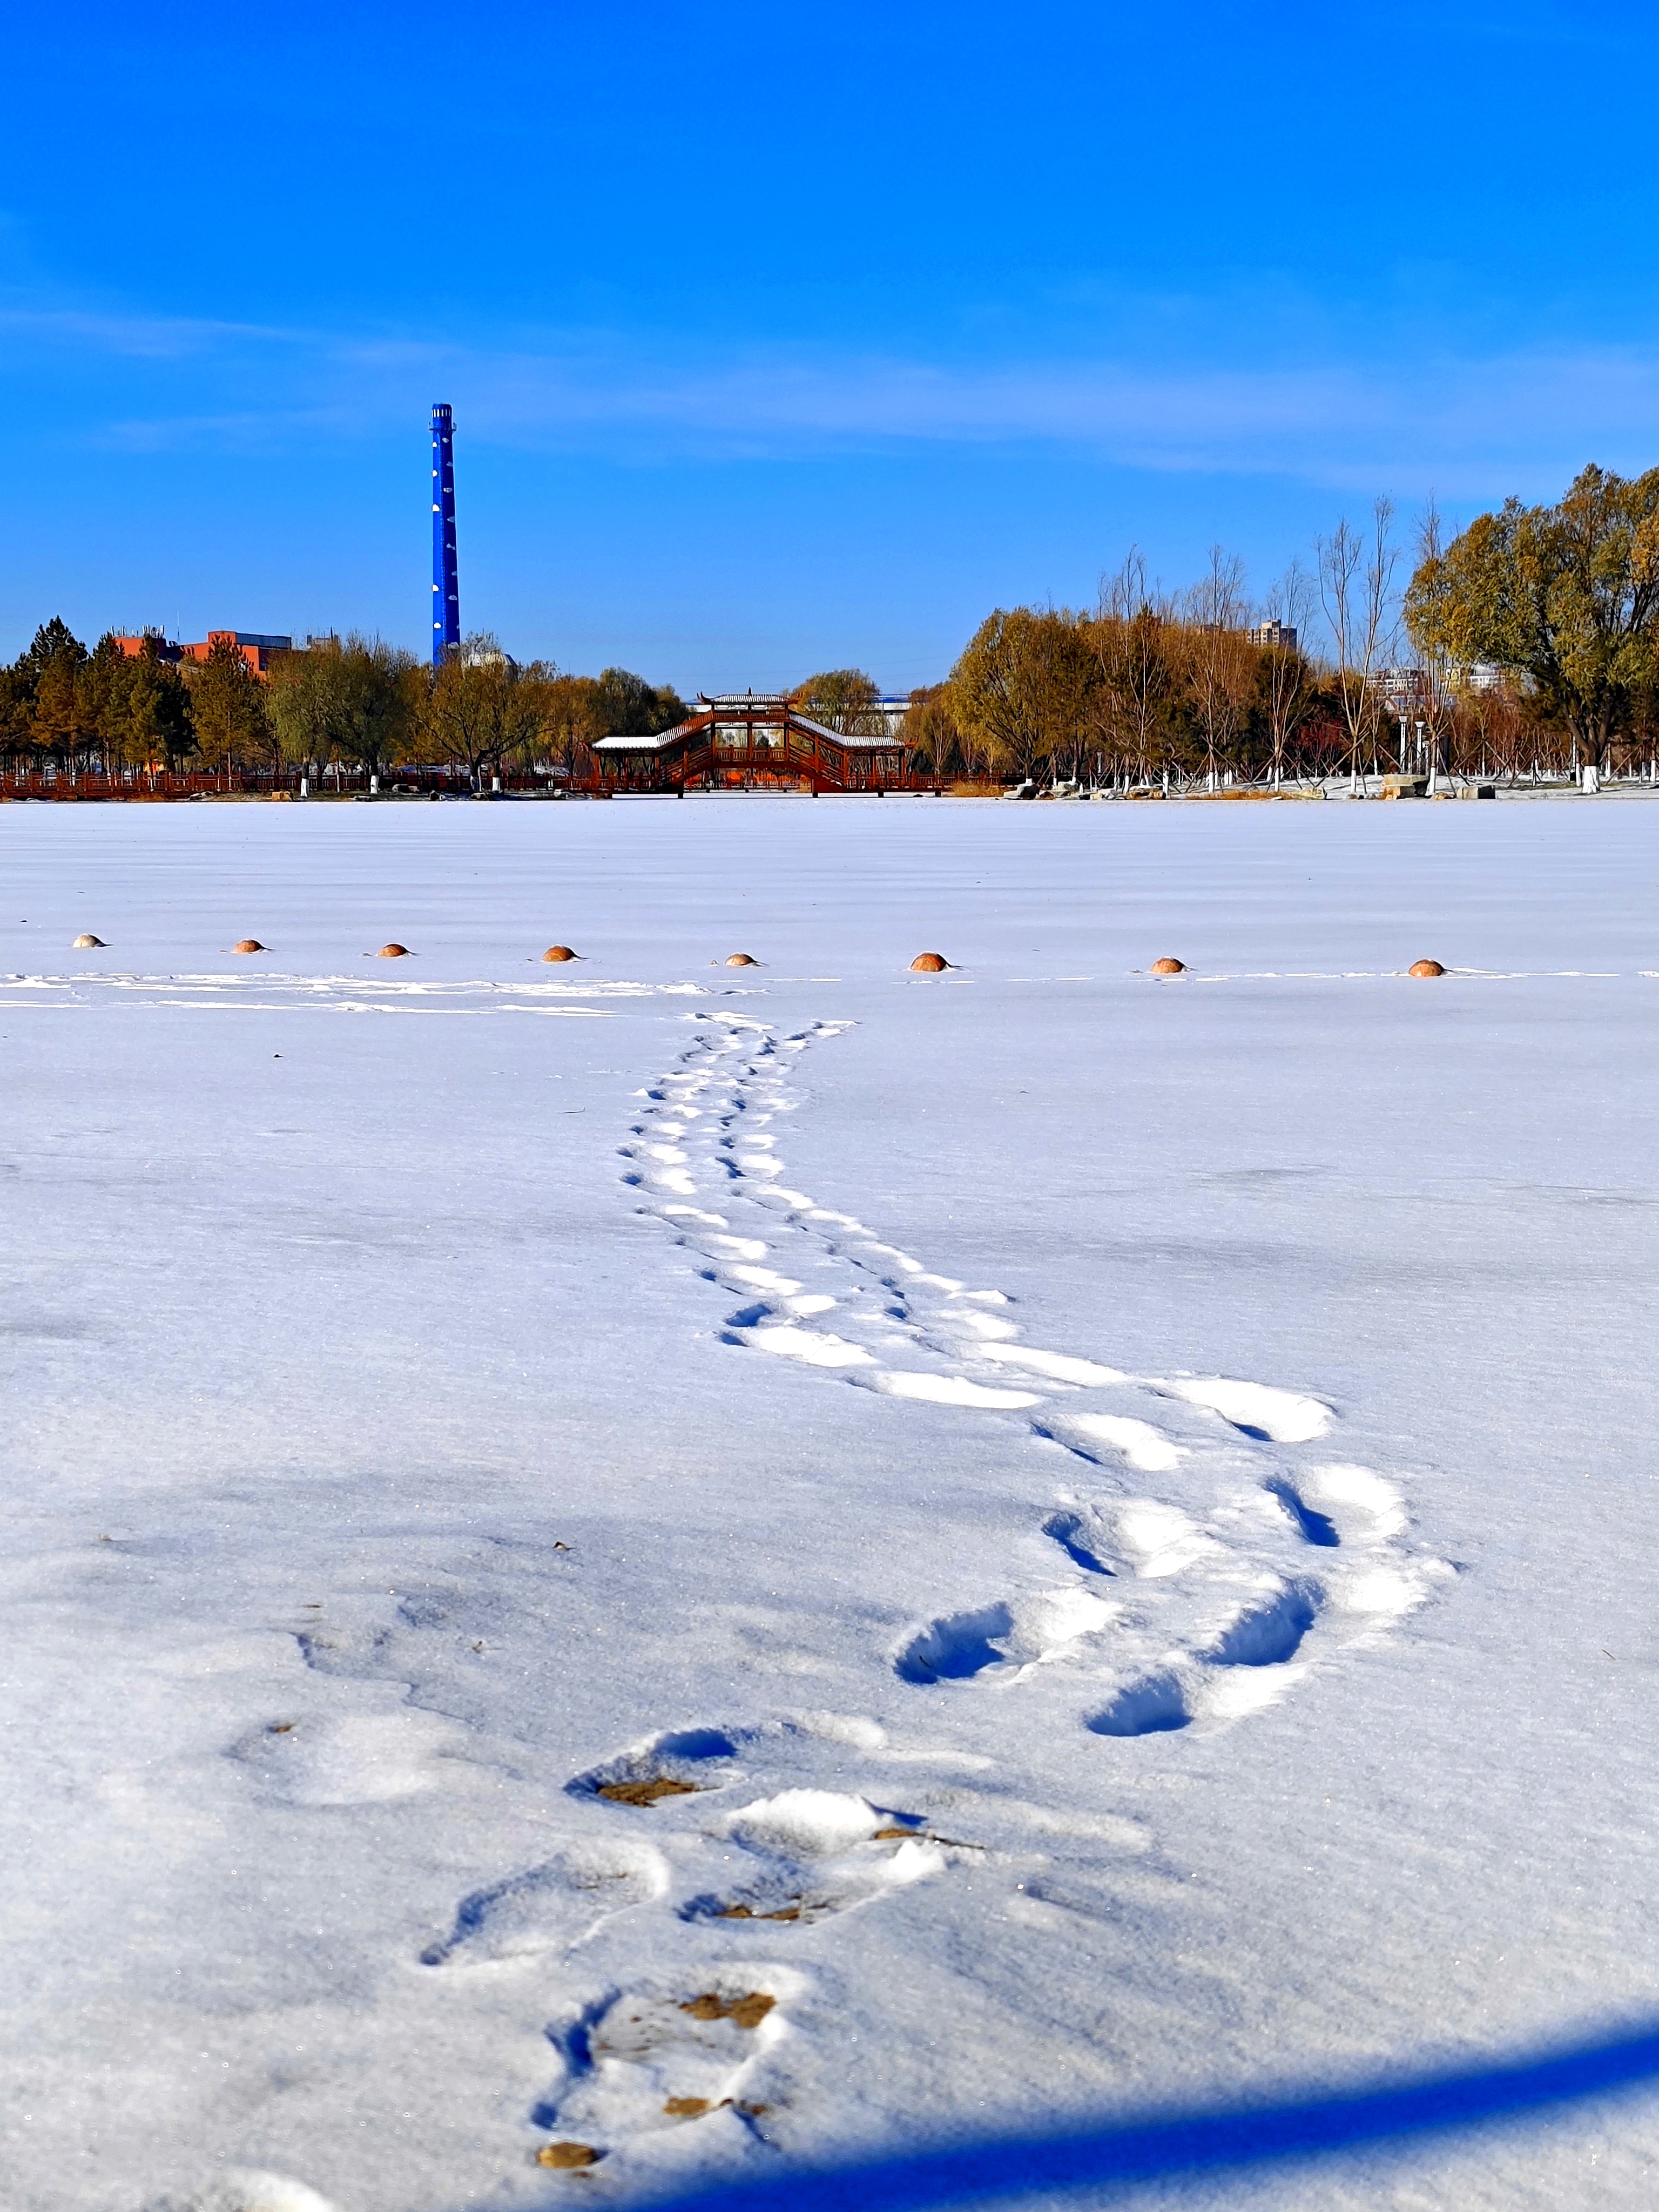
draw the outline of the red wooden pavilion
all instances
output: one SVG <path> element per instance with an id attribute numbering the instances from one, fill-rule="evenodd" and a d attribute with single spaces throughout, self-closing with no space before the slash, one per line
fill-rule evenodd
<path id="1" fill-rule="evenodd" d="M 890 728 L 872 734 L 835 732 L 802 714 L 783 694 L 749 694 L 699 698 L 699 711 L 672 729 L 653 736 L 610 735 L 593 744 L 597 789 L 601 793 L 659 793 L 743 788 L 868 793 L 914 787 L 905 745 Z"/>

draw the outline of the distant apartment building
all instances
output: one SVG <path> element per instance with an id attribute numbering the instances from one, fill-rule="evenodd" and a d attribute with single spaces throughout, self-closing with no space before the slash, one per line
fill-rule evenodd
<path id="1" fill-rule="evenodd" d="M 1382 695 L 1395 716 L 1421 714 L 1426 711 L 1431 697 L 1431 687 L 1427 672 L 1417 666 L 1382 667 L 1373 672 L 1369 680 L 1372 688 Z"/>
<path id="2" fill-rule="evenodd" d="M 206 662 L 216 643 L 225 642 L 234 647 L 252 674 L 262 678 L 268 675 L 273 654 L 293 650 L 292 636 L 217 629 L 210 631 L 204 641 L 184 644 L 168 641 L 156 632 L 115 638 L 112 642 L 125 657 L 137 659 L 152 646 L 161 660 L 171 665 Z"/>
<path id="3" fill-rule="evenodd" d="M 1245 635 L 1248 642 L 1259 647 L 1291 651 L 1297 650 L 1298 635 L 1297 628 L 1275 620 L 1270 620 L 1247 629 Z"/>

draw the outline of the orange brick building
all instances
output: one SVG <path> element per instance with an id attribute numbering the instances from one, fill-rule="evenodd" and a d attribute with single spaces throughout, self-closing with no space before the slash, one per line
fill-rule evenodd
<path id="1" fill-rule="evenodd" d="M 234 645 L 250 670 L 257 678 L 266 678 L 273 654 L 293 650 L 293 639 L 288 635 L 248 633 L 228 629 L 210 630 L 204 641 L 181 645 L 158 638 L 154 640 L 161 659 L 171 664 L 206 662 L 215 643 L 224 641 Z M 151 640 L 143 636 L 118 636 L 112 641 L 126 658 L 141 658 Z"/>

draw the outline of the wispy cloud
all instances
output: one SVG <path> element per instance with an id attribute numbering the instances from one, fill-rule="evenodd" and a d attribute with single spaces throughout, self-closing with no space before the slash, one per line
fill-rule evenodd
<path id="1" fill-rule="evenodd" d="M 120 357 L 165 361 L 206 358 L 241 344 L 301 349 L 325 342 L 319 333 L 231 321 L 94 311 L 74 307 L 0 304 L 0 332 L 15 360 L 25 348 L 53 352 L 90 352 Z"/>
<path id="2" fill-rule="evenodd" d="M 696 336 L 647 343 L 600 332 L 556 334 L 487 348 L 422 338 L 0 305 L 0 337 L 14 376 L 49 356 L 76 364 L 76 437 L 128 450 L 285 448 L 301 436 L 358 441 L 399 432 L 437 396 L 453 400 L 465 435 L 516 451 L 598 452 L 642 464 L 678 458 L 780 459 L 904 447 L 1061 447 L 1124 468 L 1286 477 L 1346 491 L 1438 492 L 1453 500 L 1550 492 L 1589 458 L 1632 469 L 1659 459 L 1659 345 L 1542 348 L 1488 354 L 1395 347 L 1382 359 L 1332 346 L 1319 358 L 1256 362 L 1187 349 L 1180 358 L 927 360 L 805 344 L 714 348 Z"/>
<path id="3" fill-rule="evenodd" d="M 1614 465 L 1643 466 L 1659 455 L 1659 349 L 1651 355 L 1607 351 L 1419 360 L 1386 372 L 1342 361 L 1296 367 L 1153 366 L 1109 360 L 1019 363 L 985 368 L 876 357 L 807 358 L 781 353 L 690 373 L 521 356 L 454 361 L 457 403 L 468 402 L 477 434 L 507 443 L 570 442 L 628 431 L 643 441 L 756 457 L 901 443 L 1065 446 L 1120 465 L 1157 471 L 1287 475 L 1337 487 L 1485 495 L 1492 488 L 1549 488 L 1593 453 Z"/>

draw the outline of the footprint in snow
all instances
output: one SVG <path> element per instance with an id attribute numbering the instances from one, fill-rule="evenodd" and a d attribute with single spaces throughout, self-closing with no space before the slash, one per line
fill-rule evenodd
<path id="1" fill-rule="evenodd" d="M 728 1735 L 713 1729 L 663 1732 L 573 1778 L 565 1788 L 569 1795 L 647 1810 L 667 1800 L 723 1789 L 737 1778 L 738 1747 Z"/>
<path id="2" fill-rule="evenodd" d="M 785 2030 L 785 2007 L 807 1987 L 803 1978 L 785 1969 L 707 1968 L 696 1980 L 609 1995 L 548 2035 L 562 2062 L 562 2075 L 533 2112 L 532 2124 L 606 2156 L 636 2142 L 697 2124 L 700 2151 L 738 2154 L 754 2144 L 757 2123 L 779 2097 L 771 2073 Z"/>
<path id="3" fill-rule="evenodd" d="M 1108 1628 L 1120 1610 L 1117 1605 L 1082 1587 L 1066 1586 L 937 1620 L 908 1643 L 894 1664 L 901 1679 L 916 1685 L 988 1678 L 1013 1680 Z"/>
<path id="4" fill-rule="evenodd" d="M 400 1799 L 445 1784 L 453 1787 L 475 1772 L 469 1756 L 472 1740 L 463 1728 L 416 1707 L 379 1714 L 306 1714 L 275 1720 L 248 1731 L 228 1753 L 269 1796 L 304 1806 L 364 1805 Z"/>
<path id="5" fill-rule="evenodd" d="M 572 1948 L 616 1912 L 663 1898 L 669 1887 L 669 1867 L 660 1852 L 641 1840 L 624 1839 L 599 1844 L 573 1842 L 550 1859 L 472 1893 L 459 1901 L 450 1935 L 422 1951 L 421 1962 L 428 1966 L 473 1966 L 516 1960 Z"/>
<path id="6" fill-rule="evenodd" d="M 732 1813 L 720 1832 L 743 1852 L 745 1863 L 729 1885 L 718 1893 L 695 1897 L 680 1909 L 684 1919 L 806 1924 L 882 1897 L 940 1873 L 948 1863 L 947 1847 L 927 1832 L 921 1816 L 879 1808 L 864 1797 L 823 1789 L 791 1789 Z"/>

